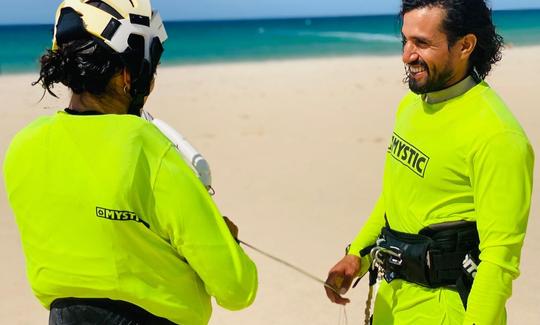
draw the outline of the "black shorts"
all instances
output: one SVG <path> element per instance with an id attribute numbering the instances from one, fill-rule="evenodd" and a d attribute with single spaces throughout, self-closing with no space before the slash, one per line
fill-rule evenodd
<path id="1" fill-rule="evenodd" d="M 156 316 L 141 308 L 133 304 L 127 302 L 107 299 L 81 298 L 62 298 L 54 301 L 51 305 L 49 321 L 49 325 L 148 325 L 167 325 L 176 324 L 166 319 Z"/>

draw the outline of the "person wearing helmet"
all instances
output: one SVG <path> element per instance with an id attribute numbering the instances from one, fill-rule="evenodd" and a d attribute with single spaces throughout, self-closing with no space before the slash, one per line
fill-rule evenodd
<path id="1" fill-rule="evenodd" d="M 4 172 L 7 194 L 18 225 L 26 259 L 27 274 L 32 290 L 43 306 L 50 309 L 49 324 L 173 324 L 194 325 L 207 324 L 211 314 L 211 296 L 224 308 L 236 310 L 249 306 L 254 300 L 257 289 L 257 269 L 235 240 L 238 230 L 234 224 L 221 216 L 205 188 L 171 143 L 154 125 L 140 117 L 142 107 L 153 86 L 154 75 L 163 50 L 162 44 L 167 36 L 159 15 L 152 11 L 149 0 L 128 1 L 112 0 L 97 1 L 65 0 L 57 12 L 53 46 L 41 59 L 40 84 L 54 96 L 53 85 L 60 82 L 73 91 L 69 107 L 53 115 L 39 118 L 15 135 L 5 157 Z"/>

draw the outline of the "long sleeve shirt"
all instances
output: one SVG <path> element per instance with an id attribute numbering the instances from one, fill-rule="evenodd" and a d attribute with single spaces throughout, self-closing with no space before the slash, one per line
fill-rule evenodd
<path id="1" fill-rule="evenodd" d="M 381 284 L 374 317 L 375 324 L 438 324 L 493 325 L 506 324 L 505 304 L 512 291 L 512 281 L 519 276 L 520 255 L 525 235 L 531 199 L 534 153 L 524 132 L 505 104 L 484 81 L 464 93 L 439 102 L 430 103 L 420 96 L 410 93 L 403 99 L 398 109 L 394 131 L 387 153 L 384 174 L 383 191 L 372 213 L 351 246 L 350 253 L 358 255 L 360 250 L 373 244 L 385 223 L 384 217 L 386 213 L 391 228 L 398 231 L 416 234 L 423 228 L 433 224 L 461 220 L 476 221 L 480 240 L 480 264 L 468 300 L 468 306 L 465 313 L 456 292 L 445 288 L 431 289 L 398 280 Z M 370 262 L 363 257 L 363 271 Z"/>
<path id="2" fill-rule="evenodd" d="M 246 307 L 254 300 L 257 288 L 257 272 L 254 264 L 235 241 L 218 210 L 206 190 L 166 137 L 151 123 L 131 115 L 105 115 L 77 116 L 60 112 L 53 116 L 39 118 L 16 135 L 6 155 L 4 170 L 7 192 L 20 232 L 27 265 L 27 275 L 34 294 L 47 309 L 56 298 L 106 298 L 130 302 L 156 315 L 184 325 L 207 325 L 211 312 L 211 295 L 223 307 L 234 310 Z"/>

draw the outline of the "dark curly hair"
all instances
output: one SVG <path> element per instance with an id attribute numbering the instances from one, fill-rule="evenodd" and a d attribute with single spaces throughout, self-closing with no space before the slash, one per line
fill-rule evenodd
<path id="1" fill-rule="evenodd" d="M 448 38 L 449 46 L 453 46 L 458 39 L 468 34 L 474 34 L 477 39 L 476 47 L 470 57 L 470 66 L 471 72 L 474 70 L 480 79 L 484 79 L 489 73 L 493 65 L 502 59 L 503 37 L 496 33 L 494 24 L 492 23 L 491 11 L 484 0 L 402 0 L 402 9 L 400 14 L 402 18 L 406 13 L 415 9 L 426 7 L 439 7 L 445 10 L 446 16 L 443 22 L 442 27 Z"/>
<path id="2" fill-rule="evenodd" d="M 119 55 L 113 52 L 97 43 L 95 39 L 88 37 L 88 38 L 72 41 L 61 45 L 55 50 L 47 49 L 45 54 L 41 56 L 40 60 L 41 66 L 39 79 L 33 83 L 33 85 L 40 84 L 47 92 L 57 98 L 56 94 L 52 91 L 55 83 L 61 83 L 68 87 L 76 94 L 80 94 L 84 92 L 88 92 L 94 95 L 100 95 L 104 93 L 110 80 L 114 75 L 122 70 L 125 66 Z"/>

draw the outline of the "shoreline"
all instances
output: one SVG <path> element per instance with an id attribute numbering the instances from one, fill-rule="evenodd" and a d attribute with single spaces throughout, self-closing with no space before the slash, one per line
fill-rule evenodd
<path id="1" fill-rule="evenodd" d="M 164 70 L 182 68 L 188 68 L 227 66 L 234 66 L 264 64 L 310 62 L 323 61 L 346 60 L 353 60 L 364 59 L 368 60 L 400 57 L 401 53 L 381 53 L 379 54 L 369 53 L 363 54 L 353 54 L 321 56 L 284 57 L 282 58 L 256 59 L 251 60 L 247 59 L 197 62 L 181 63 L 166 63 L 161 65 L 158 69 L 158 73 Z M 517 51 L 540 51 L 540 44 L 531 45 L 515 46 L 511 44 L 507 44 L 503 51 L 503 58 L 500 64 L 504 63 L 505 53 L 508 51 L 512 52 Z M 35 71 L 26 70 L 22 71 L 17 71 L 3 72 L 0 63 L 0 78 L 15 76 L 34 75 L 38 76 L 37 66 Z"/>

